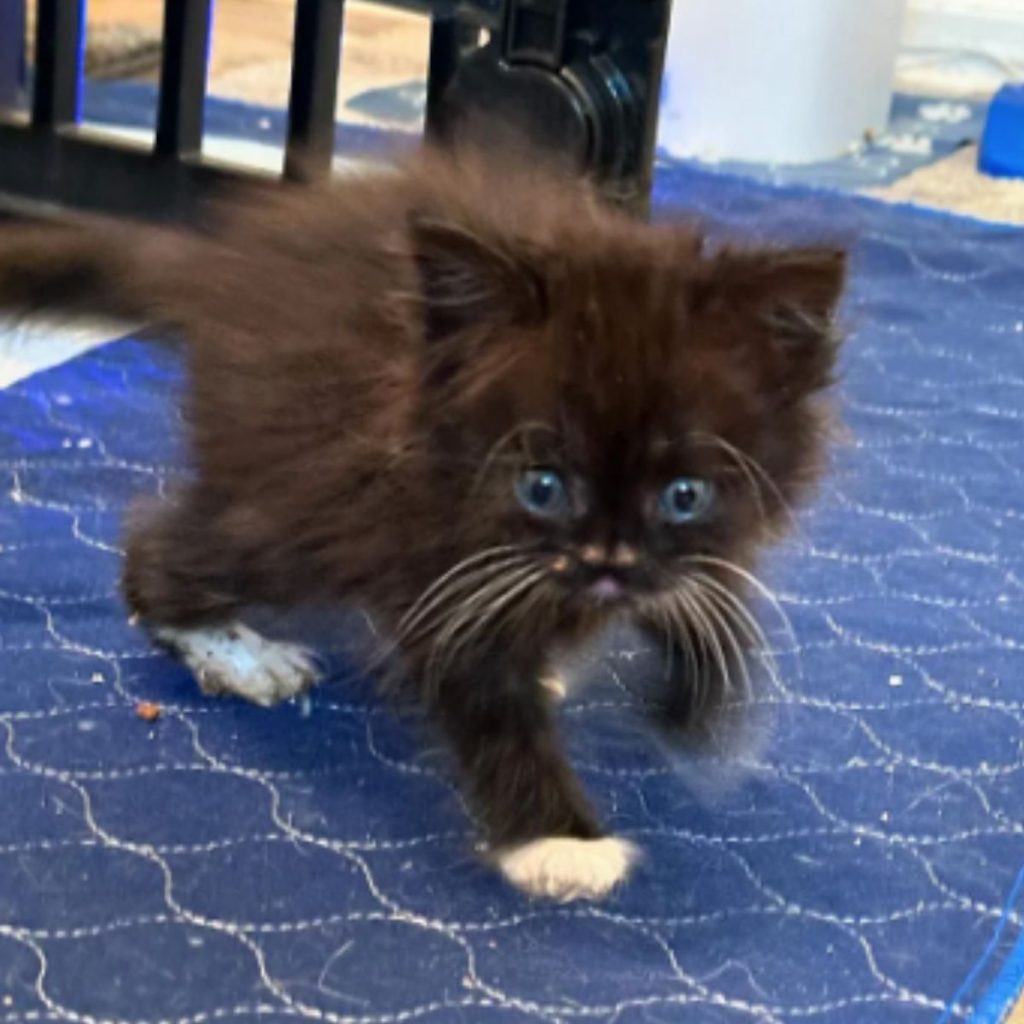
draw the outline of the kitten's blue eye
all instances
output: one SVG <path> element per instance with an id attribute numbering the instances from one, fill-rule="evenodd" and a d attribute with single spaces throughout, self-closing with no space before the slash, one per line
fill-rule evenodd
<path id="1" fill-rule="evenodd" d="M 524 508 L 533 515 L 545 518 L 552 518 L 565 514 L 569 505 L 567 491 L 561 476 L 556 471 L 545 469 L 535 469 L 526 471 L 519 476 L 515 486 L 516 496 Z"/>
<path id="2" fill-rule="evenodd" d="M 713 489 L 710 483 L 696 478 L 680 477 L 670 483 L 664 490 L 659 499 L 659 512 L 663 520 L 674 525 L 686 524 L 696 521 L 707 513 L 713 497 Z"/>

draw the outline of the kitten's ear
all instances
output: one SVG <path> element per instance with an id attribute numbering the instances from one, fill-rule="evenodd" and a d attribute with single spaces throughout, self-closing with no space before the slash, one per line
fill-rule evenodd
<path id="1" fill-rule="evenodd" d="M 770 364 L 781 378 L 778 383 L 789 394 L 810 392 L 830 384 L 839 341 L 834 322 L 846 275 L 846 253 L 840 248 L 811 247 L 771 250 L 724 250 L 712 258 L 711 275 L 704 296 L 723 311 L 728 310 L 754 328 L 748 336 L 764 338 L 766 331 L 771 341 Z"/>
<path id="2" fill-rule="evenodd" d="M 437 340 L 474 327 L 487 326 L 529 326 L 542 322 L 546 307 L 544 281 L 538 259 L 526 251 L 515 251 L 480 238 L 467 228 L 420 213 L 412 213 L 408 224 L 423 303 L 426 339 Z"/>

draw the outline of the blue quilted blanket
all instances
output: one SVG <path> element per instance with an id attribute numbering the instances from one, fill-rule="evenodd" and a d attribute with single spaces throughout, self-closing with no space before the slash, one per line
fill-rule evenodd
<path id="1" fill-rule="evenodd" d="M 630 681 L 646 654 L 620 645 L 594 665 L 595 688 L 565 709 L 566 729 L 581 772 L 613 826 L 645 847 L 649 857 L 633 882 L 605 905 L 557 907 L 529 903 L 473 862 L 466 818 L 415 725 L 380 706 L 344 652 L 363 624 L 348 619 L 329 633 L 331 677 L 308 704 L 269 710 L 201 699 L 183 669 L 154 651 L 128 623 L 116 593 L 120 515 L 132 495 L 159 493 L 178 463 L 179 355 L 147 341 L 122 341 L 0 393 L 0 1022 L 211 1022 L 215 1021 L 492 1022 L 877 1022 L 998 1021 L 1024 978 L 1019 872 L 1024 861 L 1024 237 L 1019 233 L 837 197 L 775 191 L 681 171 L 662 172 L 658 198 L 694 208 L 727 230 L 789 236 L 829 234 L 857 245 L 841 397 L 851 434 L 822 497 L 766 571 L 793 623 L 795 642 L 773 627 L 784 682 L 765 691 L 774 731 L 732 765 L 670 764 L 630 722 Z M 156 721 L 137 716 L 140 700 L 161 705 Z"/>

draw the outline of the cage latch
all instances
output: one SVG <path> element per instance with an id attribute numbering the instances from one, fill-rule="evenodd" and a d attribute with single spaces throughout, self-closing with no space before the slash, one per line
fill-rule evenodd
<path id="1" fill-rule="evenodd" d="M 552 70 L 560 69 L 564 60 L 568 0 L 506 0 L 505 10 L 504 57 L 510 64 L 525 63 L 543 66 Z"/>

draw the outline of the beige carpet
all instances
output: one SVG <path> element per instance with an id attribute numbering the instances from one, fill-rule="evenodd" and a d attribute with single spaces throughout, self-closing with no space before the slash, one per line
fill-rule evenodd
<path id="1" fill-rule="evenodd" d="M 1018 1004 L 1011 1014 L 1011 1016 L 1007 1019 L 1006 1024 L 1024 1024 L 1024 997 Z"/>
<path id="2" fill-rule="evenodd" d="M 984 219 L 1024 225 L 1024 179 L 997 179 L 981 175 L 977 169 L 977 147 L 971 145 L 942 160 L 916 171 L 885 188 L 868 190 L 867 194 L 889 201 L 911 203 Z"/>
<path id="3" fill-rule="evenodd" d="M 276 107 L 287 106 L 295 0 L 219 0 L 215 8 L 208 88 L 212 96 Z M 356 111 L 344 108 L 352 97 L 373 88 L 426 79 L 430 26 L 424 17 L 354 0 L 346 5 L 341 78 L 339 84 L 338 116 L 350 121 L 365 120 Z M 159 43 L 163 6 L 161 0 L 89 0 L 87 30 L 87 65 L 96 78 L 129 77 L 154 80 L 159 64 Z"/>
<path id="4" fill-rule="evenodd" d="M 246 43 L 244 34 L 252 32 L 252 0 L 244 0 L 245 14 L 241 14 L 242 0 L 220 0 L 217 10 L 210 79 L 210 94 L 220 97 L 241 100 L 260 105 L 280 107 L 287 105 L 290 62 L 292 4 L 281 0 L 255 0 L 262 12 L 262 39 Z M 358 113 L 345 107 L 350 98 L 367 90 L 426 79 L 429 42 L 429 25 L 426 18 L 355 2 L 347 4 L 337 114 L 349 122 L 364 120 Z M 224 42 L 223 30 L 233 38 L 231 43 Z"/>

